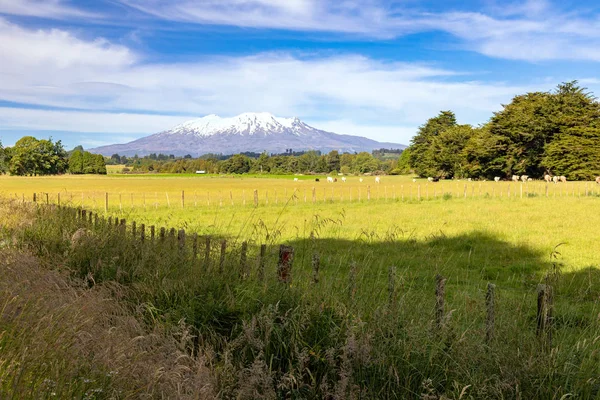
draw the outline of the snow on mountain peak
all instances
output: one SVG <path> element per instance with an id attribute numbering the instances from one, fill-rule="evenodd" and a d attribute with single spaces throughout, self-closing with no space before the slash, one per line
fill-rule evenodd
<path id="1" fill-rule="evenodd" d="M 297 135 L 301 134 L 299 128 L 308 127 L 297 118 L 279 118 L 267 112 L 260 113 L 245 113 L 229 118 L 222 118 L 213 114 L 201 118 L 188 121 L 181 124 L 166 132 L 168 134 L 191 134 L 204 137 L 219 134 L 232 134 L 249 135 L 260 134 L 267 135 L 287 131 Z"/>

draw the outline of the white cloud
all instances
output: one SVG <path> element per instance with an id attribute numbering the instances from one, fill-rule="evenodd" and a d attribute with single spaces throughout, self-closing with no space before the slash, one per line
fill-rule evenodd
<path id="1" fill-rule="evenodd" d="M 61 19 L 71 17 L 88 17 L 95 16 L 91 13 L 85 12 L 74 7 L 66 5 L 64 1 L 58 0 L 0 0 L 0 14 L 4 14 L 28 16 L 54 18 Z"/>
<path id="2" fill-rule="evenodd" d="M 541 87 L 517 87 L 505 84 L 470 81 L 464 75 L 430 65 L 411 63 L 382 62 L 360 56 L 339 56 L 306 59 L 283 53 L 268 53 L 245 57 L 215 57 L 187 63 L 145 63 L 128 48 L 114 45 L 102 39 L 84 40 L 62 30 L 28 30 L 0 19 L 0 51 L 8 62 L 0 64 L 0 100 L 59 108 L 71 108 L 87 110 L 83 112 L 10 109 L 2 109 L 0 124 L 4 129 L 28 129 L 97 132 L 156 133 L 186 119 L 169 114 L 200 116 L 212 113 L 228 116 L 250 111 L 268 111 L 280 116 L 296 116 L 309 120 L 331 122 L 338 133 L 347 128 L 383 140 L 409 142 L 411 131 L 382 128 L 395 125 L 407 128 L 416 127 L 441 110 L 453 109 L 462 122 L 481 123 L 515 94 Z M 379 127 L 377 133 L 360 127 Z M 353 126 L 342 124 L 338 121 L 353 121 Z M 143 115 L 139 113 L 153 113 L 161 116 Z"/>
<path id="3" fill-rule="evenodd" d="M 0 125 L 6 130 L 45 130 L 75 132 L 106 133 L 118 133 L 125 134 L 124 140 L 131 139 L 133 134 L 155 133 L 172 127 L 192 117 L 125 113 L 85 112 L 80 111 L 46 110 L 6 107 L 0 107 Z"/>

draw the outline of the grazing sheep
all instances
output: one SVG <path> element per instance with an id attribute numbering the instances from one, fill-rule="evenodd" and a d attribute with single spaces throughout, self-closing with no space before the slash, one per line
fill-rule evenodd
<path id="1" fill-rule="evenodd" d="M 519 176 L 517 175 L 513 175 L 512 177 L 512 181 L 517 182 L 519 181 Z"/>
<path id="2" fill-rule="evenodd" d="M 526 175 L 522 175 L 520 178 L 522 182 L 527 182 L 527 179 L 530 178 Z"/>
<path id="3" fill-rule="evenodd" d="M 499 182 L 501 178 L 499 177 L 494 177 L 494 181 L 497 182 Z"/>
<path id="4" fill-rule="evenodd" d="M 337 178 L 334 178 L 334 182 L 337 182 Z"/>
<path id="5" fill-rule="evenodd" d="M 298 180 L 298 178 L 294 178 L 294 181 L 297 182 Z"/>
<path id="6" fill-rule="evenodd" d="M 326 177 L 328 183 L 333 183 L 333 178 L 328 176 L 327 179 Z"/>
<path id="7" fill-rule="evenodd" d="M 412 179 L 413 183 L 416 182 L 416 179 L 414 178 Z"/>
<path id="8" fill-rule="evenodd" d="M 551 179 L 552 181 L 552 176 L 548 174 L 547 173 L 544 177 L 544 180 L 548 183 L 550 183 Z"/>
<path id="9" fill-rule="evenodd" d="M 429 182 L 433 182 L 433 178 L 432 177 L 428 177 L 427 179 Z"/>
<path id="10" fill-rule="evenodd" d="M 375 178 L 375 183 L 379 184 L 380 182 L 380 178 L 381 177 L 377 176 Z"/>
<path id="11" fill-rule="evenodd" d="M 600 176 L 598 176 L 597 178 L 596 176 L 595 182 L 600 185 Z"/>
<path id="12" fill-rule="evenodd" d="M 564 176 L 560 176 L 559 178 L 562 183 L 566 183 L 567 181 L 566 177 Z"/>
<path id="13" fill-rule="evenodd" d="M 527 178 L 527 182 L 530 182 L 534 180 L 531 178 Z"/>
<path id="14" fill-rule="evenodd" d="M 342 182 L 346 182 L 346 177 L 343 177 L 341 178 Z"/>
<path id="15" fill-rule="evenodd" d="M 471 182 L 472 180 L 472 178 L 468 178 L 468 182 Z"/>
<path id="16" fill-rule="evenodd" d="M 362 183 L 363 182 L 363 178 L 359 178 L 359 182 Z"/>
<path id="17" fill-rule="evenodd" d="M 557 176 L 553 176 L 552 179 L 553 183 L 556 184 L 558 183 L 559 179 L 559 177 Z"/>

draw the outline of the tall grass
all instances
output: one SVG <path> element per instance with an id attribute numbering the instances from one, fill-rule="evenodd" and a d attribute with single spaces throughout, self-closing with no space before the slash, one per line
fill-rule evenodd
<path id="1" fill-rule="evenodd" d="M 210 264 L 203 263 L 202 239 L 198 258 L 193 258 L 190 234 L 182 251 L 170 236 L 163 241 L 143 241 L 100 219 L 98 227 L 74 218 L 73 210 L 12 205 L 9 214 L 31 215 L 30 223 L 10 225 L 3 234 L 5 243 L 11 243 L 40 257 L 50 268 L 64 271 L 85 282 L 93 290 L 117 284 L 119 300 L 140 312 L 140 317 L 149 326 L 159 327 L 174 336 L 180 335 L 182 323 L 190 327 L 194 339 L 183 343 L 187 355 L 200 355 L 211 372 L 216 395 L 221 398 L 503 398 L 596 398 L 600 387 L 598 303 L 600 276 L 595 268 L 574 272 L 561 271 L 560 258 L 551 258 L 525 245 L 519 247 L 483 232 L 447 237 L 442 230 L 421 241 L 407 233 L 393 230 L 382 235 L 367 230 L 355 241 L 319 237 L 322 229 L 336 229 L 336 220 L 316 217 L 306 223 L 304 231 L 285 241 L 296 249 L 291 284 L 282 284 L 276 279 L 277 245 L 282 240 L 275 227 L 256 225 L 248 248 L 249 278 L 240 269 L 240 238 L 229 242 L 223 273 L 219 271 L 219 237 L 213 237 Z M 545 280 L 556 287 L 553 347 L 548 348 L 535 335 L 535 286 Z M 489 280 L 497 284 L 495 330 L 492 342 L 486 342 L 485 291 Z M 448 278 L 446 304 L 442 325 L 435 324 L 435 275 L 439 273 Z M 261 243 L 269 244 L 264 279 L 259 279 L 257 254 Z M 395 254 L 398 261 L 393 273 L 378 264 L 380 256 L 387 260 Z M 313 254 L 320 254 L 319 281 L 314 284 L 312 262 Z M 79 228 L 88 230 L 76 244 L 70 239 Z"/>

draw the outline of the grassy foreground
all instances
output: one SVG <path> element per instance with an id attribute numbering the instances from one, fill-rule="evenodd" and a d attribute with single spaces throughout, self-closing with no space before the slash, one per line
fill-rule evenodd
<path id="1" fill-rule="evenodd" d="M 75 219 L 71 212 L 6 202 L 2 212 L 4 246 L 37 256 L 45 266 L 86 282 L 91 291 L 119 285 L 118 302 L 127 310 L 138 310 L 144 331 L 160 329 L 176 339 L 184 325 L 195 338 L 183 346 L 186 354 L 209 371 L 210 388 L 218 398 L 516 398 L 598 398 L 600 390 L 598 356 L 600 279 L 597 247 L 598 197 L 529 196 L 509 199 L 489 196 L 469 198 L 441 195 L 436 198 L 344 203 L 290 201 L 253 206 L 112 209 L 109 215 L 137 222 L 136 237 L 99 220 L 98 227 Z M 552 340 L 536 335 L 536 288 L 542 282 L 554 287 L 554 312 L 551 321 Z M 139 240 L 140 223 L 187 230 L 187 242 L 181 251 L 174 238 L 155 243 Z M 278 244 L 293 245 L 295 253 L 291 284 L 281 284 L 276 278 Z M 436 319 L 435 275 L 447 277 L 442 320 Z M 490 326 L 485 299 L 488 282 L 495 284 L 493 336 L 486 341 L 486 328 Z M 69 238 L 82 226 L 91 231 L 75 246 Z M 18 369 L 5 369 L 0 361 L 0 380 L 13 380 Z M 263 276 L 259 261 L 259 245 L 267 244 Z M 206 236 L 211 237 L 210 262 L 204 262 Z M 227 238 L 225 257 L 220 271 L 220 242 Z M 313 255 L 319 256 L 318 283 L 314 280 Z M 241 241 L 248 241 L 246 264 L 242 264 Z M 195 258 L 191 234 L 201 234 Z"/>

